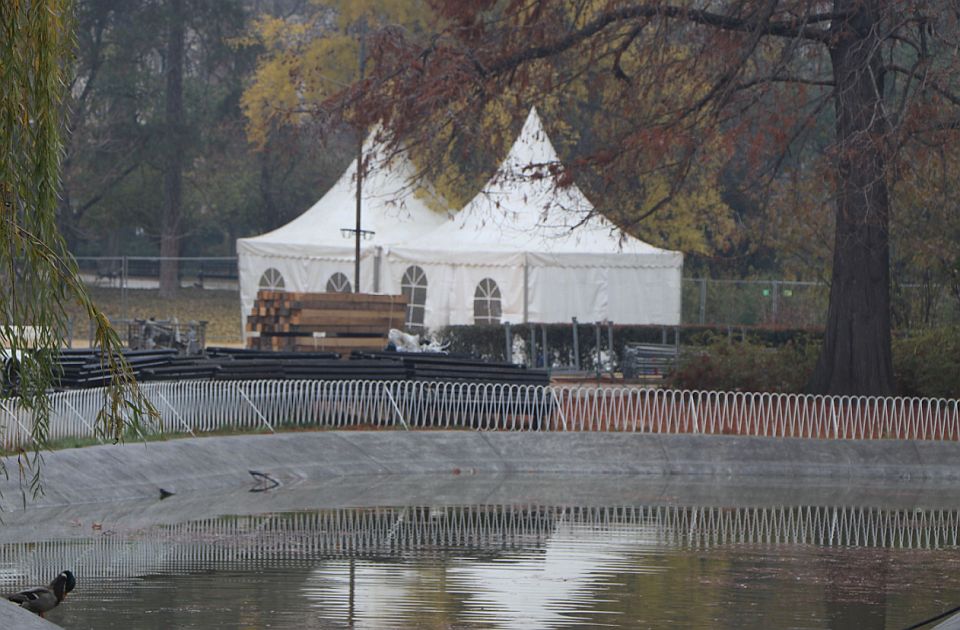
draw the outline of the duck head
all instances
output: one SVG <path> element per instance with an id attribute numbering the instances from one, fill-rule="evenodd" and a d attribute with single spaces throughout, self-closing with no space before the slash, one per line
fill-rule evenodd
<path id="1" fill-rule="evenodd" d="M 58 602 L 63 600 L 69 592 L 70 592 L 76 587 L 76 579 L 73 573 L 69 570 L 65 570 L 59 574 L 50 585 L 50 589 L 54 592 Z"/>

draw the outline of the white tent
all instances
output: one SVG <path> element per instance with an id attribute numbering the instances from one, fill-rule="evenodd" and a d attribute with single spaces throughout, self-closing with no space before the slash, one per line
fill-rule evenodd
<path id="1" fill-rule="evenodd" d="M 559 159 L 534 108 L 510 152 L 486 188 L 452 218 L 423 236 L 397 243 L 384 252 L 392 275 L 383 278 L 382 289 L 388 292 L 405 291 L 416 306 L 411 313 L 414 322 L 430 327 L 503 321 L 550 323 L 569 322 L 573 316 L 584 322 L 608 320 L 624 324 L 676 324 L 680 322 L 682 254 L 654 247 L 624 233 L 597 212 L 576 185 L 559 189 L 547 169 Z"/>
<path id="2" fill-rule="evenodd" d="M 315 292 L 352 290 L 354 278 L 354 243 L 357 160 L 353 161 L 337 182 L 320 200 L 293 221 L 271 232 L 255 237 L 238 239 L 237 246 L 242 310 L 249 314 L 259 288 Z M 404 241 L 435 228 L 445 221 L 446 204 L 429 193 L 413 187 L 415 168 L 403 152 L 389 156 L 375 140 L 375 131 L 364 141 L 363 154 L 367 166 L 361 186 L 361 229 L 368 232 L 361 245 L 361 268 L 360 289 L 365 292 L 379 292 L 382 251 L 389 244 Z"/>

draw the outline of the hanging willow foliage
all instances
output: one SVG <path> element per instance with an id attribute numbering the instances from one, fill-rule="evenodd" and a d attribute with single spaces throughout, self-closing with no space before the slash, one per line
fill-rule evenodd
<path id="1" fill-rule="evenodd" d="M 0 203 L 0 349 L 20 359 L 19 407 L 31 411 L 31 449 L 19 449 L 18 463 L 21 480 L 29 479 L 34 494 L 41 492 L 40 473 L 41 452 L 47 443 L 50 413 L 49 392 L 55 381 L 59 354 L 67 329 L 66 305 L 77 300 L 94 324 L 96 345 L 101 351 L 101 360 L 114 376 L 105 393 L 97 424 L 101 437 L 119 441 L 127 428 L 136 427 L 153 409 L 141 394 L 121 353 L 121 340 L 80 283 L 77 267 L 55 225 L 63 148 L 64 110 L 69 64 L 75 45 L 72 29 L 71 0 L 1 0 L 0 5 Z M 9 401 L 0 400 L 0 422 L 16 422 L 10 411 Z"/>

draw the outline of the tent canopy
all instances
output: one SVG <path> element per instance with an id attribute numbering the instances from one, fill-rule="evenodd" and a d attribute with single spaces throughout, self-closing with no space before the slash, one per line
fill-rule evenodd
<path id="1" fill-rule="evenodd" d="M 396 243 L 414 238 L 440 225 L 446 218 L 446 203 L 431 190 L 414 187 L 416 168 L 403 151 L 390 155 L 376 139 L 379 129 L 369 134 L 362 148 L 366 168 L 361 186 L 361 228 L 374 234 L 360 243 L 364 249 Z M 356 225 L 356 188 L 357 162 L 356 158 L 325 195 L 305 212 L 287 224 L 263 235 L 238 240 L 238 252 L 263 255 L 314 256 L 332 255 L 351 256 L 354 250 L 353 231 Z M 351 230 L 347 237 L 341 230 Z"/>
<path id="2" fill-rule="evenodd" d="M 599 213 L 575 184 L 562 188 L 557 186 L 548 168 L 559 163 L 559 158 L 534 107 L 532 108 L 518 138 L 495 174 L 480 193 L 452 218 L 424 236 L 399 244 L 404 250 L 474 252 L 524 252 L 544 254 L 611 255 L 643 255 L 653 264 L 675 265 L 680 253 L 657 248 L 626 234 Z"/>
<path id="3" fill-rule="evenodd" d="M 242 312 L 248 314 L 259 288 L 314 292 L 334 290 L 351 292 L 355 287 L 354 273 L 356 210 L 356 180 L 358 163 L 355 159 L 338 180 L 318 202 L 288 224 L 263 235 L 237 240 Z M 361 187 L 361 228 L 373 237 L 361 239 L 361 258 L 360 289 L 369 292 L 379 289 L 379 261 L 381 249 L 392 243 L 404 241 L 436 227 L 444 222 L 447 205 L 432 191 L 414 187 L 416 169 L 403 150 L 390 155 L 376 138 L 379 131 L 375 130 L 367 138 L 363 146 L 365 166 Z"/>
<path id="4" fill-rule="evenodd" d="M 558 187 L 549 169 L 560 161 L 534 108 L 514 145 L 484 189 L 451 219 L 432 208 L 443 204 L 415 193 L 416 168 L 402 152 L 388 157 L 371 135 L 364 147 L 370 163 L 362 187 L 362 228 L 374 232 L 373 239 L 363 242 L 360 287 L 364 291 L 407 294 L 409 300 L 408 325 L 432 328 L 459 324 L 515 322 L 608 321 L 629 324 L 679 324 L 682 253 L 654 247 L 627 234 L 597 212 L 578 186 Z M 342 237 L 341 230 L 355 227 L 356 160 L 324 197 L 297 219 L 271 233 L 238 241 L 242 307 L 248 311 L 260 286 L 299 291 L 348 290 L 353 268 L 353 240 Z"/>
<path id="5" fill-rule="evenodd" d="M 426 294 L 422 324 L 432 327 L 490 321 L 490 312 L 500 312 L 494 320 L 518 322 L 564 322 L 575 316 L 582 321 L 612 320 L 621 323 L 650 324 L 678 324 L 680 315 L 680 278 L 683 261 L 682 253 L 658 248 L 626 234 L 599 213 L 576 185 L 559 188 L 549 169 L 560 161 L 537 113 L 532 109 L 516 142 L 484 189 L 451 219 L 425 235 L 392 246 L 385 255 L 394 276 L 414 267 Z"/>

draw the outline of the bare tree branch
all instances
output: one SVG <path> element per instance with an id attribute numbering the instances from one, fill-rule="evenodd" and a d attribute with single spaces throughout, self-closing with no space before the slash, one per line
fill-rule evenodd
<path id="1" fill-rule="evenodd" d="M 612 25 L 639 19 L 663 18 L 684 20 L 690 23 L 733 32 L 752 33 L 795 39 L 799 38 L 821 43 L 828 43 L 832 37 L 828 31 L 810 25 L 818 23 L 844 19 L 850 15 L 845 12 L 833 12 L 809 15 L 800 20 L 769 22 L 759 25 L 753 20 L 737 18 L 707 11 L 656 3 L 625 7 L 602 14 L 581 28 L 568 34 L 553 42 L 529 48 L 509 56 L 490 66 L 487 73 L 498 75 L 527 62 L 550 57 L 568 50 Z"/>
<path id="2" fill-rule="evenodd" d="M 120 183 L 140 166 L 140 162 L 136 161 L 129 165 L 104 185 L 99 192 L 78 207 L 74 214 L 75 219 L 82 218 L 86 211 L 100 202 L 107 193 Z"/>

